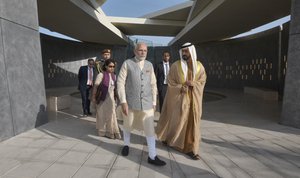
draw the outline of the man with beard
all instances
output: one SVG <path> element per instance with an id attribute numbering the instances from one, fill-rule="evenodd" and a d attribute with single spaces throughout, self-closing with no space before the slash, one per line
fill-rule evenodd
<path id="1" fill-rule="evenodd" d="M 203 92 L 206 80 L 206 74 L 203 66 L 197 59 L 195 47 L 190 43 L 185 43 L 179 51 L 181 59 L 177 61 L 171 66 L 168 77 L 168 87 L 161 114 L 157 126 L 157 136 L 162 142 L 186 154 L 195 160 L 200 159 L 199 153 L 200 135 L 200 123 L 202 112 L 202 104 Z"/>
<path id="2" fill-rule="evenodd" d="M 135 57 L 126 60 L 122 65 L 117 82 L 118 84 L 118 89 L 119 97 L 122 109 L 123 121 L 123 127 L 124 146 L 122 150 L 122 155 L 127 157 L 129 153 L 130 139 L 130 134 L 133 129 L 143 130 L 145 134 L 148 148 L 148 163 L 158 166 L 164 166 L 166 163 L 158 158 L 156 154 L 155 138 L 154 123 L 154 110 L 156 107 L 156 103 L 157 91 L 156 80 L 152 64 L 149 61 L 145 60 L 147 56 L 147 45 L 144 43 L 136 43 L 134 50 Z"/>

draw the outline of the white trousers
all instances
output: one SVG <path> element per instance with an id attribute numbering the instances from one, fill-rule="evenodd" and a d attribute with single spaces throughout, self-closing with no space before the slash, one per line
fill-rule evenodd
<path id="1" fill-rule="evenodd" d="M 156 155 L 156 144 L 155 137 L 153 136 L 147 136 L 146 138 L 148 149 L 148 156 L 153 160 L 155 159 Z M 124 141 L 124 145 L 129 146 L 130 144 L 130 136 L 131 136 L 130 132 L 129 132 L 125 130 L 123 132 Z"/>
<path id="2" fill-rule="evenodd" d="M 151 109 L 149 110 L 140 111 L 136 110 L 130 110 L 129 109 L 128 114 L 126 117 L 123 113 L 123 126 L 126 131 L 130 132 L 134 129 L 141 130 L 143 130 L 146 136 L 149 137 L 155 136 L 154 125 L 154 109 Z"/>

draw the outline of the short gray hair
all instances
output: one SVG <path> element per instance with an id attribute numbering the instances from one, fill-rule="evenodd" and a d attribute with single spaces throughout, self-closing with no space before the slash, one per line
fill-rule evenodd
<path id="1" fill-rule="evenodd" d="M 138 42 L 134 44 L 134 50 L 136 50 L 139 46 L 144 45 L 146 45 L 148 47 L 146 43 L 144 42 Z"/>

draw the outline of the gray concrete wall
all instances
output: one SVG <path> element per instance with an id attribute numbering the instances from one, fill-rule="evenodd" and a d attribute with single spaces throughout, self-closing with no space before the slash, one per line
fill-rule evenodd
<path id="1" fill-rule="evenodd" d="M 281 32 L 279 27 L 265 32 L 248 37 L 220 42 L 215 42 L 196 45 L 198 57 L 202 62 L 206 69 L 208 77 L 207 83 L 207 87 L 216 87 L 238 89 L 243 89 L 244 86 L 266 88 L 278 91 L 281 96 L 283 92 L 284 79 L 286 68 L 286 62 L 288 38 L 288 29 L 289 25 L 285 24 Z M 118 62 L 118 70 L 125 59 L 133 55 L 132 46 L 125 47 L 100 45 L 70 41 L 42 35 L 41 37 L 42 45 L 44 69 L 46 88 L 60 87 L 65 86 L 76 86 L 78 82 L 77 79 L 77 73 L 80 66 L 85 65 L 88 58 L 99 58 L 101 50 L 107 47 L 113 49 L 113 56 Z M 170 47 L 149 47 L 147 59 L 155 65 L 162 60 L 162 54 L 165 50 L 171 52 L 171 63 L 179 59 L 178 46 Z"/>
<path id="2" fill-rule="evenodd" d="M 0 141 L 8 138 L 33 128 L 37 125 L 39 125 L 46 119 L 45 110 L 46 104 L 44 80 L 41 56 L 40 39 L 39 37 L 38 26 L 37 7 L 36 0 L 0 0 L 0 83 Z"/>
<path id="3" fill-rule="evenodd" d="M 287 72 L 285 82 L 284 96 L 283 103 L 281 122 L 283 124 L 295 127 L 300 128 L 300 90 L 299 91 L 300 85 L 300 29 L 300 0 L 293 0 L 292 3 L 291 16 L 291 20 L 289 41 L 288 60 Z"/>
<path id="4" fill-rule="evenodd" d="M 206 69 L 207 75 L 208 77 L 206 87 L 214 87 L 234 89 L 242 89 L 246 86 L 265 88 L 278 91 L 281 96 L 283 95 L 283 89 L 286 67 L 286 63 L 288 43 L 288 34 L 289 24 L 285 24 L 281 32 L 279 27 L 271 30 L 250 36 L 237 39 L 218 42 L 214 42 L 196 45 L 196 48 L 198 57 Z M 162 60 L 162 52 L 166 50 L 170 51 L 172 61 L 175 61 L 179 59 L 179 46 L 174 46 L 170 47 L 156 47 L 154 52 L 155 64 Z"/>
<path id="5" fill-rule="evenodd" d="M 280 71 L 280 62 L 284 58 L 279 57 L 281 49 L 285 47 L 280 45 L 280 31 L 278 27 L 269 31 L 240 39 L 230 40 L 222 42 L 203 44 L 199 46 L 197 51 L 199 59 L 203 61 L 208 75 L 207 86 L 227 88 L 243 89 L 246 86 L 273 89 L 272 90 L 280 91 L 279 82 L 279 76 L 285 75 Z M 281 37 L 286 39 L 289 37 L 284 35 Z M 286 53 L 281 55 L 286 56 Z"/>
<path id="6" fill-rule="evenodd" d="M 87 65 L 87 60 L 90 58 L 97 59 L 95 58 L 101 59 L 101 51 L 106 48 L 112 49 L 112 57 L 118 62 L 117 69 L 118 72 L 123 60 L 126 59 L 127 53 L 127 46 L 113 46 L 97 44 L 72 41 L 57 38 L 41 34 L 41 39 L 42 53 L 45 82 L 46 88 L 64 87 L 73 86 L 77 86 L 78 82 L 78 71 L 81 65 Z"/>

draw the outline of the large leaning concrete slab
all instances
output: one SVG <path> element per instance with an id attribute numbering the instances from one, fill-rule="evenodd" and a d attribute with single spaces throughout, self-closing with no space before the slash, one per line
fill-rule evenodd
<path id="1" fill-rule="evenodd" d="M 93 42 L 103 44 L 126 45 L 128 42 L 128 38 L 118 29 L 107 20 L 105 14 L 91 6 L 84 1 L 80 0 L 39 0 L 38 3 L 39 20 L 40 26 L 44 27 L 49 29 L 66 35 L 72 37 L 81 41 Z"/>

